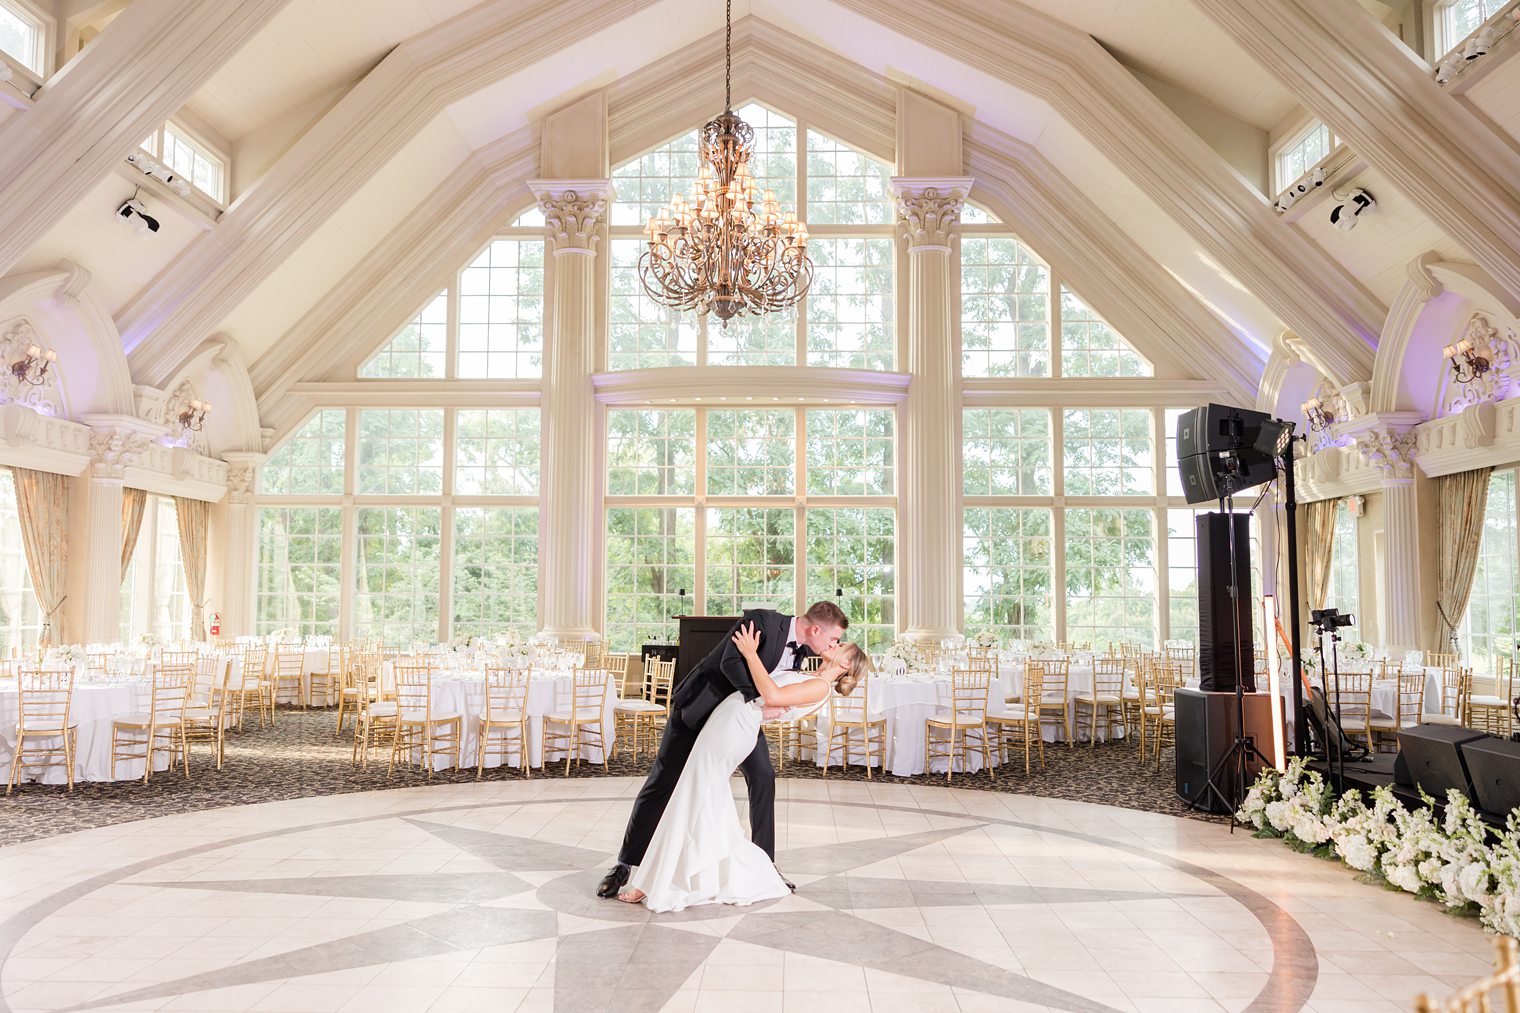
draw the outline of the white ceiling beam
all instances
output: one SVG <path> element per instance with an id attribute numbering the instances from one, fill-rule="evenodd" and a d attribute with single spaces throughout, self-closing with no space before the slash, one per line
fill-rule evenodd
<path id="1" fill-rule="evenodd" d="M 365 357 L 409 320 L 426 301 L 451 282 L 459 268 L 499 230 L 510 211 L 534 205 L 524 181 L 538 174 L 539 142 L 533 130 L 519 132 L 475 153 L 424 200 L 425 212 L 404 217 L 395 229 L 258 359 L 249 370 L 264 425 L 278 428 L 298 421 L 310 405 L 292 402 L 291 393 L 301 381 L 350 379 Z"/>
<path id="2" fill-rule="evenodd" d="M 1520 292 L 1520 152 L 1475 112 L 1441 88 L 1428 67 L 1353 0 L 1195 0 L 1196 5 L 1295 94 L 1298 99 L 1366 159 L 1434 223 L 1464 247 L 1480 265 L 1513 294 Z"/>
<path id="3" fill-rule="evenodd" d="M 156 383 L 327 221 L 413 137 L 448 105 L 559 52 L 647 7 L 659 0 L 604 0 L 598 3 L 541 2 L 525 12 L 521 0 L 492 0 L 398 46 L 292 146 L 273 168 L 230 207 L 215 230 L 192 243 L 117 315 L 132 372 L 139 382 Z"/>
<path id="4" fill-rule="evenodd" d="M 1043 99 L 1187 232 L 1195 243 L 1257 297 L 1285 324 L 1312 338 L 1339 375 L 1353 380 L 1371 375 L 1374 345 L 1387 309 L 1341 265 L 1310 240 L 1282 226 L 1264 198 L 1240 179 L 1224 160 L 1094 39 L 1064 24 L 1010 0 L 972 5 L 944 0 L 832 0 L 842 7 Z"/>
<path id="5" fill-rule="evenodd" d="M 1130 237 L 1115 226 L 1091 200 L 1059 172 L 1041 153 L 1015 138 L 976 123 L 966 141 L 968 171 L 977 181 L 978 197 L 983 188 L 1000 203 L 1022 239 L 1053 264 L 1061 278 L 1111 324 L 1154 361 L 1169 362 L 1176 371 L 1224 385 L 1223 393 L 1241 403 L 1253 403 L 1266 357 L 1217 318 Z"/>
<path id="6" fill-rule="evenodd" d="M 175 113 L 248 39 L 280 12 L 289 0 L 219 0 L 213 4 L 191 0 L 155 0 L 131 5 L 71 63 L 41 87 L 31 108 L 10 116 L 0 127 L 0 207 L 7 208 L 5 227 L 0 232 L 0 275 L 8 270 L 155 129 Z"/>

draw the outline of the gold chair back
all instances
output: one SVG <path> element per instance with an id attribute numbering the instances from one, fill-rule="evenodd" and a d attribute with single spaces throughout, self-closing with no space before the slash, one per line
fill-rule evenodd
<path id="1" fill-rule="evenodd" d="M 74 671 L 53 671 L 23 670 L 18 677 L 18 712 L 17 733 L 43 734 L 55 732 L 59 733 L 68 728 L 74 682 Z"/>
<path id="2" fill-rule="evenodd" d="M 1094 691 L 1097 696 L 1110 695 L 1117 698 L 1122 694 L 1125 682 L 1126 670 L 1124 659 L 1115 657 L 1101 657 L 1094 660 Z"/>
<path id="3" fill-rule="evenodd" d="M 670 704 L 674 678 L 675 660 L 671 659 L 666 661 L 652 660 L 646 664 L 648 697 L 652 702 L 668 708 Z"/>
<path id="4" fill-rule="evenodd" d="M 958 723 L 979 723 L 985 720 L 988 707 L 988 698 L 991 682 L 989 673 L 985 670 L 957 669 L 952 672 L 951 684 L 952 708 Z"/>
<path id="5" fill-rule="evenodd" d="M 526 714 L 527 699 L 531 678 L 531 670 L 500 667 L 487 667 L 484 674 L 486 691 L 485 712 L 488 721 L 514 720 Z"/>
<path id="6" fill-rule="evenodd" d="M 599 669 L 578 668 L 574 671 L 573 676 L 571 716 L 578 721 L 591 721 L 600 720 L 603 714 L 606 694 L 606 673 Z"/>
<path id="7" fill-rule="evenodd" d="M 1500 1010 L 1510 1013 L 1520 1013 L 1520 945 L 1513 936 L 1499 936 L 1494 941 L 1496 953 L 1496 972 L 1463 988 L 1446 1000 L 1439 1000 L 1426 993 L 1420 995 L 1415 1002 L 1418 1013 L 1496 1013 Z"/>

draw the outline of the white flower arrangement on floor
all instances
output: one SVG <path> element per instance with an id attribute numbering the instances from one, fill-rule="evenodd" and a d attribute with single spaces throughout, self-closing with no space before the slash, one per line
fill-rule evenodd
<path id="1" fill-rule="evenodd" d="M 1422 794 L 1427 806 L 1407 810 L 1386 786 L 1374 789 L 1368 800 L 1356 789 L 1336 798 L 1317 771 L 1308 770 L 1304 758 L 1293 758 L 1286 771 L 1264 770 L 1235 815 L 1258 831 L 1258 836 L 1280 837 L 1295 849 L 1340 859 L 1351 868 L 1396 888 L 1440 903 L 1453 910 L 1476 915 L 1487 930 L 1508 935 L 1520 935 L 1520 818 L 1513 812 L 1494 843 L 1489 843 L 1487 829 L 1467 798 L 1454 788 L 1448 792 L 1444 816 L 1437 822 L 1431 797 Z"/>

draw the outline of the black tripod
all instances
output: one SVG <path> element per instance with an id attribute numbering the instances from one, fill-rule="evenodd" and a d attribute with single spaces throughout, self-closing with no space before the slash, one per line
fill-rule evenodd
<path id="1" fill-rule="evenodd" d="M 1213 767 L 1203 788 L 1189 803 L 1189 808 L 1197 810 L 1211 795 L 1229 811 L 1231 834 L 1238 822 L 1236 811 L 1247 794 L 1248 764 L 1253 757 L 1261 766 L 1271 766 L 1270 762 L 1254 744 L 1254 739 L 1246 734 L 1244 714 L 1244 683 L 1248 664 L 1254 666 L 1254 658 L 1243 658 L 1239 608 L 1240 585 L 1233 505 L 1233 489 L 1226 484 L 1220 498 L 1220 511 L 1226 516 L 1230 567 L 1229 588 L 1233 629 L 1232 653 L 1234 658 L 1235 714 L 1234 738 L 1230 747 Z M 1228 794 L 1222 785 L 1226 786 L 1234 794 Z"/>
<path id="2" fill-rule="evenodd" d="M 1337 794 L 1344 793 L 1344 767 L 1347 739 L 1340 721 L 1341 707 L 1337 644 L 1341 641 L 1333 610 L 1327 610 L 1333 615 L 1313 621 L 1317 637 L 1317 653 L 1319 658 L 1321 675 L 1321 691 L 1326 697 L 1326 721 L 1323 728 L 1325 744 L 1325 759 L 1331 775 L 1332 786 Z M 1332 642 L 1330 666 L 1326 666 L 1324 640 L 1327 631 Z M 1357 747 L 1358 758 L 1365 756 L 1364 751 Z M 1325 615 L 1322 611 L 1316 609 L 1316 615 Z M 1331 696 L 1333 686 L 1333 703 Z"/>

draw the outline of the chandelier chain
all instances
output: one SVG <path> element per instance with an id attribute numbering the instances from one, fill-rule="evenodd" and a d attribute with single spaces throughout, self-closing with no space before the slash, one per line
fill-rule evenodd
<path id="1" fill-rule="evenodd" d="M 808 232 L 794 211 L 783 211 L 774 191 L 760 187 L 750 164 L 755 152 L 755 130 L 732 110 L 732 0 L 725 1 L 725 110 L 698 132 L 699 171 L 688 198 L 679 191 L 646 222 L 647 245 L 637 267 L 644 291 L 660 305 L 715 316 L 725 325 L 735 316 L 756 316 L 788 309 L 806 297 L 815 270 L 808 252 Z"/>

